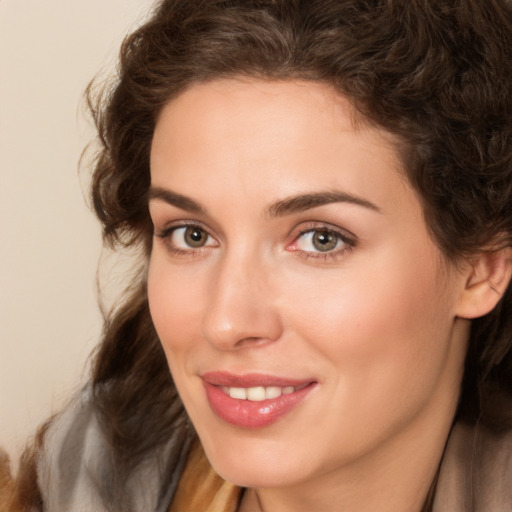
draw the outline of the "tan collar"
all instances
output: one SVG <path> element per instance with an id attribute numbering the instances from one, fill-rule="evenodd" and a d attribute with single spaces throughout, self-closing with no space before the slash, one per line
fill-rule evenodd
<path id="1" fill-rule="evenodd" d="M 168 512 L 236 512 L 239 506 L 243 490 L 239 487 L 224 480 L 215 473 L 207 459 L 200 443 L 196 441 L 191 451 L 170 508 Z"/>

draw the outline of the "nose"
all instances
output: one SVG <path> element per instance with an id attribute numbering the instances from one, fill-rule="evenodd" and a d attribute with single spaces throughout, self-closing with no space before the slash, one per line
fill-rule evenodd
<path id="1" fill-rule="evenodd" d="M 275 302 L 275 276 L 271 268 L 265 266 L 253 257 L 234 256 L 218 262 L 210 287 L 207 291 L 206 306 L 202 320 L 202 328 L 203 336 L 214 346 L 220 350 L 233 350 L 260 345 L 276 341 L 280 338 L 282 331 L 282 325 L 278 307 Z"/>

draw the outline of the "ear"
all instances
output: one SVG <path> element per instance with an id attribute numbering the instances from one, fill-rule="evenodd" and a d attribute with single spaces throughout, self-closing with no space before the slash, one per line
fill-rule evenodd
<path id="1" fill-rule="evenodd" d="M 465 287 L 460 298 L 456 313 L 458 317 L 469 319 L 480 317 L 490 312 L 496 305 L 505 292 L 512 276 L 512 247 L 507 247 L 498 251 L 481 253 L 471 260 L 466 277 Z"/>

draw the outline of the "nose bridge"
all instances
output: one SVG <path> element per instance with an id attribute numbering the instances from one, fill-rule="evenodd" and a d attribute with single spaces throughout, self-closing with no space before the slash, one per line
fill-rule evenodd
<path id="1" fill-rule="evenodd" d="M 228 350 L 252 344 L 274 341 L 279 338 L 281 330 L 281 324 L 278 311 L 274 303 L 273 290 L 271 284 L 270 267 L 265 264 L 255 248 L 247 247 L 244 249 L 238 248 L 232 251 L 227 251 L 218 260 L 210 288 L 207 292 L 206 307 L 203 316 L 203 335 L 214 345 L 219 349 Z"/>

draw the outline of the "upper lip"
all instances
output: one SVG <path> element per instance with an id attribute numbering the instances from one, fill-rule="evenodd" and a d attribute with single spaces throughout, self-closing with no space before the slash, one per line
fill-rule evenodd
<path id="1" fill-rule="evenodd" d="M 201 377 L 204 381 L 212 385 L 228 387 L 240 387 L 244 388 L 255 387 L 271 387 L 269 386 L 284 387 L 290 386 L 297 387 L 316 382 L 316 379 L 297 379 L 275 376 L 267 374 L 249 373 L 237 375 L 224 371 L 210 371 L 202 374 Z"/>

